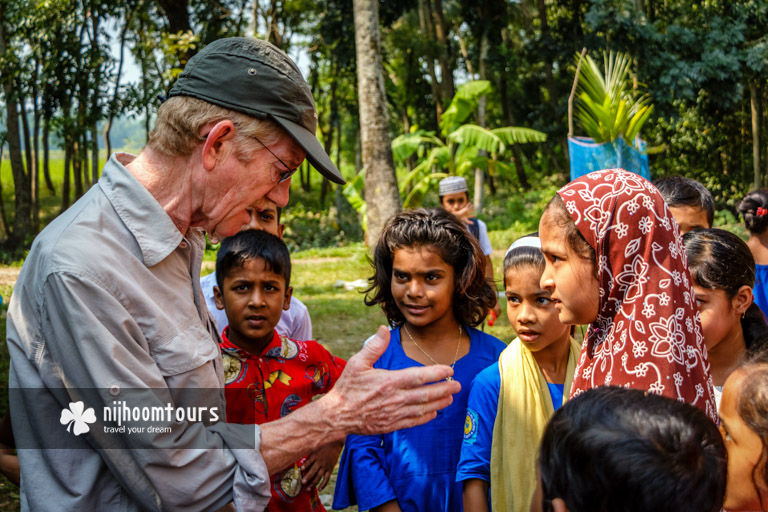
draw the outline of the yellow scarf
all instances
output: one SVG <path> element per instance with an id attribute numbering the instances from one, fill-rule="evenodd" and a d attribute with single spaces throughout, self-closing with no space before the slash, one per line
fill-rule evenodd
<path id="1" fill-rule="evenodd" d="M 536 487 L 536 458 L 541 438 L 546 425 L 554 410 L 547 383 L 531 352 L 516 338 L 502 353 L 499 360 L 501 383 L 497 414 L 494 426 L 491 456 L 491 500 L 493 512 L 527 512 Z M 571 337 L 563 396 L 564 403 L 569 395 L 581 346 Z"/>

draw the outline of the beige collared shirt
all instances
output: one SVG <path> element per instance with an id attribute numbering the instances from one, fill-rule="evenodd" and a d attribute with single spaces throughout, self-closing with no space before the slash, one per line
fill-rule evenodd
<path id="1" fill-rule="evenodd" d="M 191 228 L 184 236 L 150 193 L 123 166 L 134 157 L 120 153 L 109 160 L 98 183 L 39 234 L 26 260 L 10 301 L 7 325 L 8 346 L 11 358 L 10 381 L 11 414 L 22 470 L 21 500 L 23 510 L 214 510 L 233 500 L 238 509 L 262 510 L 270 498 L 269 475 L 259 452 L 260 431 L 257 426 L 224 424 L 223 376 L 216 331 L 201 294 L 199 273 L 205 244 L 203 232 Z M 172 420 L 172 432 L 137 435 L 106 433 L 103 410 L 130 399 L 133 405 L 216 411 L 222 422 L 209 424 Z M 59 421 L 62 411 L 78 400 L 94 410 L 97 421 L 89 426 L 91 431 L 76 436 Z M 139 420 L 133 426 L 147 426 Z"/>

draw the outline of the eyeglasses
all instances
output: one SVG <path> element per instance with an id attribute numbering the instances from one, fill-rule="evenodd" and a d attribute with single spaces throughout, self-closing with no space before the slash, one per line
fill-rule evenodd
<path id="1" fill-rule="evenodd" d="M 248 136 L 256 140 L 273 156 L 281 163 L 285 170 L 280 171 L 278 182 L 278 184 L 284 183 L 286 181 L 291 178 L 293 174 L 297 171 L 298 167 L 292 169 L 281 159 L 273 152 L 261 141 L 257 137 L 253 135 Z"/>

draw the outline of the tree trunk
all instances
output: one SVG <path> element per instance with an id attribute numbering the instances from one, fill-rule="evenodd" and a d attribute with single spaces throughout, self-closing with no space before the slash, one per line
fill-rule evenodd
<path id="1" fill-rule="evenodd" d="M 378 0 L 354 0 L 354 12 L 359 104 L 363 163 L 365 170 L 365 197 L 367 204 L 367 220 L 368 230 L 366 237 L 369 248 L 374 250 L 385 222 L 401 209 L 401 199 L 399 194 L 391 148 L 391 140 L 382 69 L 378 6 Z"/>
<path id="2" fill-rule="evenodd" d="M 15 215 L 12 229 L 8 236 L 9 248 L 19 248 L 23 244 L 25 235 L 30 232 L 31 198 L 29 194 L 29 188 L 28 175 L 25 170 L 21 148 L 16 100 L 17 96 L 13 78 L 7 74 L 0 75 L 6 104 L 6 125 L 8 145 L 15 192 Z M 3 5 L 0 1 L 0 55 L 5 54 L 8 49 L 6 39 L 5 16 Z"/>
<path id="3" fill-rule="evenodd" d="M 62 187 L 62 195 L 61 212 L 65 211 L 69 207 L 70 185 L 70 172 L 72 157 L 73 153 L 71 143 L 65 135 L 65 154 Z"/>
<path id="4" fill-rule="evenodd" d="M 761 175 L 760 148 L 760 128 L 761 98 L 759 92 L 758 85 L 755 80 L 749 80 L 752 129 L 753 155 L 753 185 L 755 189 L 760 188 L 762 182 Z"/>
<path id="5" fill-rule="evenodd" d="M 484 200 L 484 170 L 480 168 L 475 168 L 474 203 L 475 210 L 479 215 L 482 211 Z M 480 80 L 487 80 L 487 58 L 489 47 L 488 27 L 486 26 L 483 30 L 481 38 L 481 45 L 479 61 L 479 74 Z M 479 126 L 484 127 L 486 123 L 486 95 L 479 99 L 477 113 L 477 121 Z M 478 154 L 484 154 L 483 151 Z"/>
<path id="6" fill-rule="evenodd" d="M 106 151 L 105 161 L 110 159 L 112 149 L 110 135 L 111 128 L 117 109 L 120 83 L 124 61 L 124 51 L 127 34 L 131 19 L 131 12 L 129 11 L 126 16 L 120 38 L 119 62 L 116 74 L 113 96 L 109 106 L 108 117 L 104 131 L 104 139 Z"/>
<path id="7" fill-rule="evenodd" d="M 44 118 L 43 123 L 43 173 L 47 188 L 51 195 L 55 194 L 55 189 L 50 174 L 49 144 L 50 126 L 50 118 Z"/>
<path id="8" fill-rule="evenodd" d="M 507 90 L 507 78 L 504 70 L 500 70 L 499 75 L 499 88 L 502 110 L 505 121 L 508 126 L 517 126 L 514 115 L 511 110 Z M 513 162 L 518 182 L 521 188 L 525 190 L 530 190 L 530 184 L 525 173 L 523 162 L 523 157 L 522 152 L 517 144 L 512 144 L 510 148 L 513 155 Z"/>
<path id="9" fill-rule="evenodd" d="M 30 132 L 29 121 L 26 109 L 26 99 L 22 94 L 20 97 L 20 106 L 22 117 L 22 124 L 25 156 L 28 193 L 30 202 L 29 219 L 29 234 L 34 232 L 36 204 L 35 203 L 35 182 L 34 177 L 36 173 L 37 162 L 34 156 L 34 149 Z"/>
<path id="10" fill-rule="evenodd" d="M 78 135 L 76 135 L 72 148 L 72 157 L 71 155 L 73 173 L 75 201 L 81 196 L 83 191 L 82 182 L 82 172 L 81 143 Z"/>
<path id="11" fill-rule="evenodd" d="M 434 4 L 432 10 L 434 21 L 435 36 L 438 44 L 438 59 L 441 68 L 442 88 L 443 98 L 452 98 L 454 94 L 454 89 L 453 70 L 450 57 L 449 48 L 448 30 L 443 13 L 442 0 L 434 0 Z"/>
<path id="12" fill-rule="evenodd" d="M 442 86 L 438 80 L 435 65 L 435 59 L 431 48 L 428 43 L 425 59 L 430 78 L 430 85 L 436 109 L 437 124 L 440 125 L 443 111 L 443 104 Z M 430 43 L 434 41 L 434 30 L 432 26 L 432 19 L 430 6 L 427 0 L 418 0 L 419 18 L 421 31 Z"/>
<path id="13" fill-rule="evenodd" d="M 34 166 L 32 169 L 32 191 L 33 189 L 32 200 L 33 205 L 32 212 L 32 229 L 36 234 L 39 230 L 39 170 L 40 166 L 39 159 L 39 138 L 41 115 L 38 100 L 38 80 L 40 65 L 40 60 L 36 60 L 35 67 L 35 75 L 32 82 L 33 132 L 33 156 Z"/>
<path id="14" fill-rule="evenodd" d="M 188 0 L 156 0 L 161 9 L 168 23 L 167 27 L 170 34 L 177 34 L 181 32 L 185 32 L 191 30 L 191 26 L 190 22 Z M 195 51 L 187 50 L 177 55 L 182 66 L 194 55 Z"/>

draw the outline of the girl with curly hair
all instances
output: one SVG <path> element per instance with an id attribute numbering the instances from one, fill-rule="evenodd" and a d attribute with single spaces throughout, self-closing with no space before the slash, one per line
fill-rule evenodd
<path id="1" fill-rule="evenodd" d="M 366 300 L 366 305 L 380 305 L 392 327 L 389 347 L 374 367 L 392 370 L 424 365 L 443 364 L 451 366 L 462 387 L 450 406 L 439 412 L 437 418 L 424 425 L 378 436 L 348 436 L 338 475 L 333 508 L 340 509 L 356 504 L 361 510 L 392 511 L 462 511 L 462 485 L 456 482 L 456 470 L 459 459 L 470 383 L 480 371 L 496 362 L 505 345 L 499 340 L 476 329 L 495 302 L 495 292 L 485 274 L 485 258 L 477 242 L 457 218 L 442 209 L 420 209 L 398 213 L 386 224 L 374 253 L 374 271 Z"/>

